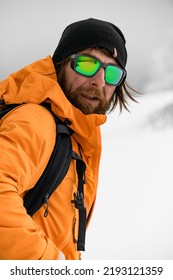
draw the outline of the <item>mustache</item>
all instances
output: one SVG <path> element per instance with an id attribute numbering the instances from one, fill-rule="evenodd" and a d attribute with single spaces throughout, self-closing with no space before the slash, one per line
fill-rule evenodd
<path id="1" fill-rule="evenodd" d="M 79 86 L 81 87 L 77 88 L 75 92 L 77 93 L 81 93 L 85 96 L 89 95 L 99 99 L 100 100 L 104 99 L 105 96 L 104 89 L 96 89 L 98 88 L 94 89 L 96 88 L 87 87 Z"/>

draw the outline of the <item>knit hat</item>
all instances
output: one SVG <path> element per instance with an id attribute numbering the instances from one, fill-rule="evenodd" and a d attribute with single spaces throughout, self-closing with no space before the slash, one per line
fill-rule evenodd
<path id="1" fill-rule="evenodd" d="M 71 24 L 67 26 L 62 34 L 61 38 L 52 58 L 54 63 L 59 63 L 61 62 L 70 55 L 87 48 L 96 47 L 107 49 L 113 56 L 115 47 L 117 51 L 117 55 L 116 60 L 124 69 L 127 61 L 127 53 L 125 45 L 126 41 L 123 34 L 119 28 L 112 23 L 96 19 L 90 18 L 88 19 L 79 21 Z"/>

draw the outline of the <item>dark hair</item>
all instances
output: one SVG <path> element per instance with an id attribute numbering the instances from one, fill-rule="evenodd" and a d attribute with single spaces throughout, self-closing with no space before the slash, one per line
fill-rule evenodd
<path id="1" fill-rule="evenodd" d="M 131 87 L 126 81 L 123 81 L 116 89 L 114 95 L 113 94 L 112 107 L 110 108 L 110 112 L 112 112 L 119 104 L 120 110 L 120 112 L 122 112 L 123 108 L 128 111 L 129 111 L 128 104 L 128 100 L 126 99 L 129 99 L 137 103 L 137 101 L 133 95 L 135 94 L 133 93 L 139 93 Z"/>
<path id="2" fill-rule="evenodd" d="M 121 113 L 123 109 L 124 109 L 130 112 L 129 108 L 128 107 L 128 99 L 129 99 L 137 103 L 137 102 L 134 96 L 135 92 L 136 93 L 140 94 L 128 84 L 126 80 L 125 80 L 118 86 L 117 86 L 114 94 L 112 98 L 111 106 L 109 110 L 109 113 L 113 111 L 119 104 L 120 113 Z M 65 68 L 69 59 L 67 58 L 65 59 L 64 59 L 62 63 L 55 63 L 55 67 L 57 75 L 58 82 L 61 84 L 62 77 L 64 76 Z M 98 49 L 106 55 L 112 57 L 112 56 L 108 50 L 97 48 L 94 47 L 94 49 Z"/>

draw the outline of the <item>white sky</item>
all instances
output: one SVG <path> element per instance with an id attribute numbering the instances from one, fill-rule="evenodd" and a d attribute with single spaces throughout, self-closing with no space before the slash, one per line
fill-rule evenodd
<path id="1" fill-rule="evenodd" d="M 61 33 L 67 25 L 74 21 L 90 17 L 94 17 L 110 21 L 119 26 L 124 33 L 127 40 L 127 46 L 129 57 L 127 66 L 128 72 L 128 81 L 140 91 L 148 76 L 148 68 L 151 62 L 150 60 L 152 55 L 155 51 L 169 36 L 169 30 L 173 25 L 173 0 L 109 0 L 105 1 L 97 0 L 89 0 L 85 1 L 81 0 L 70 1 L 46 0 L 1 0 L 0 9 L 0 32 L 1 36 L 0 53 L 0 79 L 4 79 L 8 74 L 36 60 L 53 53 L 60 38 Z"/>

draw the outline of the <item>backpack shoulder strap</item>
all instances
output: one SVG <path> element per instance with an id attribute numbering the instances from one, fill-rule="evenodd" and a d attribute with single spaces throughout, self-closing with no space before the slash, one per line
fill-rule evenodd
<path id="1" fill-rule="evenodd" d="M 54 148 L 48 163 L 42 175 L 39 179 L 34 187 L 28 191 L 24 198 L 24 205 L 26 209 L 28 214 L 32 216 L 43 204 L 46 204 L 46 210 L 44 215 L 47 216 L 48 212 L 48 200 L 54 190 L 58 187 L 62 180 L 65 176 L 69 168 L 70 163 L 72 156 L 72 147 L 70 135 L 72 134 L 72 130 L 53 114 L 53 113 L 50 109 L 48 104 L 43 103 L 39 105 L 41 105 L 48 109 L 53 116 L 56 124 L 56 139 Z M 13 109 L 22 104 L 12 104 L 8 105 L 4 104 L 5 108 L 0 111 L 0 119 Z"/>
<path id="2" fill-rule="evenodd" d="M 0 109 L 0 119 L 3 117 L 9 112 L 13 109 L 22 104 L 11 104 L 7 105 L 1 102 L 0 105 L 3 107 L 1 108 Z"/>
<path id="3" fill-rule="evenodd" d="M 59 185 L 65 176 L 69 168 L 72 155 L 72 147 L 70 135 L 72 134 L 71 129 L 67 126 L 58 118 L 54 114 L 49 108 L 48 106 L 42 103 L 41 105 L 49 110 L 53 116 L 56 124 L 56 139 L 54 148 L 48 163 L 42 175 L 39 179 L 36 184 L 32 189 L 28 191 L 24 198 L 24 205 L 27 210 L 27 213 L 32 216 L 44 203 L 46 206 L 46 210 L 44 214 L 45 218 L 48 214 L 48 201 L 50 197 L 54 191 Z"/>
<path id="4" fill-rule="evenodd" d="M 84 199 L 84 184 L 86 183 L 85 176 L 86 165 L 79 155 L 73 151 L 73 159 L 76 160 L 76 166 L 78 177 L 78 189 L 76 193 L 74 193 L 74 199 L 70 202 L 74 204 L 75 208 L 77 208 L 79 212 L 79 224 L 78 233 L 77 248 L 78 251 L 85 251 L 85 244 L 86 224 L 86 220 L 87 222 L 86 215 L 86 209 Z"/>

